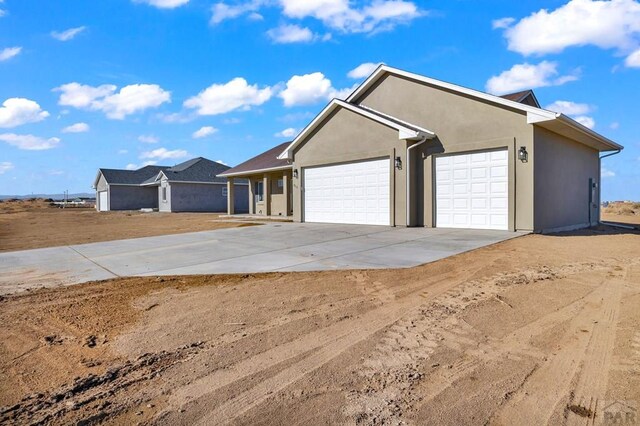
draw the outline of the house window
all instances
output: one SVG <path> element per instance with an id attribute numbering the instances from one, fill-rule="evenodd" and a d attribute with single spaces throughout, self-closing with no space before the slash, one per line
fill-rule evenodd
<path id="1" fill-rule="evenodd" d="M 167 189 L 166 187 L 162 187 L 162 201 L 165 202 L 167 201 Z"/>
<path id="2" fill-rule="evenodd" d="M 223 186 L 222 189 L 222 195 L 223 197 L 227 197 L 228 195 L 228 188 L 225 186 Z"/>
<path id="3" fill-rule="evenodd" d="M 264 190 L 263 181 L 258 181 L 260 182 L 256 182 L 255 189 L 255 198 L 257 202 L 259 202 L 263 201 L 264 197 Z"/>
<path id="4" fill-rule="evenodd" d="M 277 182 L 277 187 L 279 188 L 283 188 L 284 184 L 283 183 L 283 179 L 278 179 Z"/>

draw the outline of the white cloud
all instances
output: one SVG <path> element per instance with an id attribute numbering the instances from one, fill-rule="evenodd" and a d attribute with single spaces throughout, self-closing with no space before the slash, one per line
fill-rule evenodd
<path id="1" fill-rule="evenodd" d="M 196 96 L 189 98 L 184 103 L 184 107 L 189 108 L 196 109 L 199 115 L 215 115 L 222 114 L 239 109 L 246 110 L 253 106 L 261 105 L 270 99 L 273 95 L 273 91 L 271 87 L 266 87 L 260 90 L 257 85 L 249 85 L 245 79 L 238 77 L 224 84 L 213 84 Z"/>
<path id="2" fill-rule="evenodd" d="M 354 79 L 359 79 L 367 77 L 375 71 L 382 63 L 376 63 L 366 62 L 368 63 L 363 63 L 355 68 L 348 72 L 347 77 Z"/>
<path id="3" fill-rule="evenodd" d="M 640 68 L 640 49 L 637 49 L 628 56 L 625 60 L 625 64 L 627 67 Z"/>
<path id="4" fill-rule="evenodd" d="M 312 17 L 321 21 L 328 27 L 347 33 L 374 32 L 393 29 L 396 25 L 409 22 L 425 14 L 413 2 L 401 0 L 375 0 L 360 8 L 354 8 L 349 0 L 279 0 L 284 12 L 287 17 L 301 19 Z"/>
<path id="5" fill-rule="evenodd" d="M 15 168 L 15 167 L 11 162 L 3 161 L 4 162 L 0 162 L 0 175 L 5 173 Z"/>
<path id="6" fill-rule="evenodd" d="M 601 170 L 601 177 L 604 178 L 615 177 L 615 172 L 606 168 L 603 167 Z"/>
<path id="7" fill-rule="evenodd" d="M 536 65 L 527 63 L 515 65 L 510 69 L 490 78 L 486 85 L 486 89 L 489 93 L 498 94 L 502 94 L 525 89 L 532 89 L 540 87 L 553 86 L 558 86 L 578 79 L 577 73 L 562 76 L 558 76 L 557 63 L 553 62 L 543 61 Z"/>
<path id="8" fill-rule="evenodd" d="M 127 170 L 136 170 L 143 167 L 151 165 L 156 165 L 157 163 L 157 161 L 152 161 L 154 160 L 150 161 L 146 161 L 141 164 L 137 164 L 131 163 L 127 164 L 125 168 Z"/>
<path id="9" fill-rule="evenodd" d="M 327 27 L 346 33 L 371 33 L 393 29 L 397 24 L 407 23 L 425 14 L 414 2 L 402 0 L 375 0 L 369 1 L 359 7 L 354 7 L 349 0 L 253 0 L 238 4 L 216 3 L 212 8 L 211 24 L 218 24 L 228 19 L 233 19 L 246 14 L 255 15 L 264 6 L 276 5 L 282 8 L 282 12 L 286 17 L 296 19 L 314 18 L 320 21 Z"/>
<path id="10" fill-rule="evenodd" d="M 197 139 L 204 138 L 213 134 L 217 132 L 219 130 L 211 126 L 203 126 L 192 134 L 192 138 Z"/>
<path id="11" fill-rule="evenodd" d="M 296 25 L 286 24 L 269 30 L 268 29 L 267 34 L 273 42 L 281 44 L 308 42 L 314 41 L 317 37 L 309 28 Z"/>
<path id="12" fill-rule="evenodd" d="M 16 56 L 21 52 L 22 48 L 23 47 L 8 47 L 0 51 L 0 62 L 8 60 Z"/>
<path id="13" fill-rule="evenodd" d="M 214 4 L 211 9 L 212 15 L 209 24 L 216 25 L 226 20 L 236 18 L 249 12 L 250 19 L 257 20 L 262 19 L 262 15 L 256 12 L 265 2 L 261 0 L 255 0 L 244 3 L 231 5 L 221 2 Z"/>
<path id="14" fill-rule="evenodd" d="M 595 121 L 592 117 L 585 115 L 593 111 L 592 106 L 582 103 L 577 103 L 568 101 L 559 100 L 545 107 L 548 110 L 565 114 L 572 117 L 578 122 L 591 129 L 595 127 Z"/>
<path id="15" fill-rule="evenodd" d="M 576 121 L 581 124 L 590 129 L 594 128 L 596 124 L 594 119 L 592 117 L 586 116 L 577 116 L 572 118 Z"/>
<path id="16" fill-rule="evenodd" d="M 291 138 L 297 135 L 298 131 L 294 128 L 287 128 L 279 132 L 274 135 L 276 137 Z"/>
<path id="17" fill-rule="evenodd" d="M 618 129 L 620 125 L 619 122 L 612 122 L 609 126 L 611 129 L 616 130 Z"/>
<path id="18" fill-rule="evenodd" d="M 38 122 L 49 116 L 48 112 L 42 110 L 39 104 L 31 100 L 23 98 L 9 98 L 3 102 L 2 107 L 0 107 L 0 128 L 7 128 L 16 127 L 28 123 Z"/>
<path id="19" fill-rule="evenodd" d="M 84 25 L 79 27 L 71 28 L 64 31 L 59 32 L 55 31 L 51 32 L 51 36 L 56 39 L 60 41 L 67 41 L 71 40 L 80 33 L 84 31 L 86 28 Z"/>
<path id="20" fill-rule="evenodd" d="M 507 17 L 498 19 L 492 21 L 492 28 L 495 29 L 502 29 L 506 28 L 510 26 L 515 22 L 515 18 L 511 17 Z"/>
<path id="21" fill-rule="evenodd" d="M 314 104 L 320 101 L 325 101 L 334 98 L 338 98 L 343 99 L 353 91 L 354 87 L 342 89 L 335 89 L 332 85 L 331 81 L 320 72 L 316 72 L 311 74 L 299 75 L 295 75 L 286 83 L 286 87 L 278 96 L 282 98 L 285 106 L 289 107 L 293 106 Z"/>
<path id="22" fill-rule="evenodd" d="M 0 141 L 3 141 L 22 150 L 46 150 L 54 148 L 60 143 L 60 139 L 55 137 L 46 139 L 32 135 L 19 135 L 11 133 L 7 133 L 3 134 L 0 134 Z"/>
<path id="23" fill-rule="evenodd" d="M 63 133 L 80 133 L 87 132 L 91 129 L 90 128 L 88 124 L 83 122 L 79 122 L 72 125 L 68 126 L 63 129 L 62 130 Z"/>
<path id="24" fill-rule="evenodd" d="M 134 0 L 135 2 L 144 3 L 158 8 L 167 9 L 172 9 L 187 4 L 190 0 Z"/>
<path id="25" fill-rule="evenodd" d="M 590 105 L 582 103 L 576 103 L 569 101 L 558 100 L 549 105 L 545 107 L 545 109 L 556 112 L 559 112 L 568 115 L 581 115 L 586 114 L 592 111 L 592 107 Z"/>
<path id="26" fill-rule="evenodd" d="M 121 149 L 116 152 L 120 155 L 127 154 L 128 152 L 129 151 L 125 149 Z"/>
<path id="27" fill-rule="evenodd" d="M 154 144 L 159 142 L 159 140 L 156 136 L 152 135 L 141 135 L 137 138 L 139 142 L 150 144 Z"/>
<path id="28" fill-rule="evenodd" d="M 192 114 L 187 114 L 180 112 L 176 113 L 168 113 L 170 114 L 161 113 L 157 115 L 157 118 L 166 123 L 186 123 L 192 121 L 197 117 Z"/>
<path id="29" fill-rule="evenodd" d="M 157 107 L 166 102 L 170 102 L 171 93 L 154 84 L 137 84 L 125 86 L 116 93 L 117 87 L 113 85 L 103 85 L 94 87 L 73 82 L 61 86 L 53 90 L 62 92 L 59 99 L 59 105 L 103 111 L 109 119 L 123 119 L 128 115 L 143 111 L 147 109 Z"/>
<path id="30" fill-rule="evenodd" d="M 215 162 L 228 166 L 229 165 L 225 162 L 221 160 L 215 160 Z"/>
<path id="31" fill-rule="evenodd" d="M 621 52 L 627 52 L 638 46 L 638 37 L 640 33 L 640 2 L 633 0 L 613 0 L 609 1 L 591 0 L 572 0 L 562 6 L 552 11 L 542 9 L 521 20 L 514 25 L 507 28 L 504 33 L 510 50 L 526 55 L 539 54 L 558 53 L 569 47 L 578 46 L 592 45 L 605 49 L 615 49 Z"/>
<path id="32" fill-rule="evenodd" d="M 186 157 L 189 155 L 187 151 L 179 149 L 173 150 L 168 150 L 165 148 L 159 148 L 151 151 L 143 152 L 140 156 L 141 159 L 156 159 L 160 160 L 167 159 L 178 159 Z"/>

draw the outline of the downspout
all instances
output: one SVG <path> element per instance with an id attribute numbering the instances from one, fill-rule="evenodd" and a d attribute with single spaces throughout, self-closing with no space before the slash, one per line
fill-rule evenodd
<path id="1" fill-rule="evenodd" d="M 406 160 L 406 226 L 409 227 L 410 225 L 410 209 L 411 205 L 410 202 L 410 168 L 411 166 L 410 151 L 426 142 L 428 135 L 423 135 L 419 141 L 419 142 L 408 147 L 407 146 L 405 162 Z"/>
<path id="2" fill-rule="evenodd" d="M 608 157 L 619 154 L 620 153 L 622 149 L 619 149 L 615 151 L 605 155 L 599 157 L 599 168 L 601 172 L 601 160 Z M 602 223 L 600 219 L 600 213 L 601 197 L 599 197 L 598 202 L 598 223 Z M 591 226 L 591 207 L 590 205 L 589 212 L 589 226 Z M 600 196 L 601 194 L 601 179 L 602 181 L 601 177 L 598 181 L 600 186 L 599 191 Z"/>

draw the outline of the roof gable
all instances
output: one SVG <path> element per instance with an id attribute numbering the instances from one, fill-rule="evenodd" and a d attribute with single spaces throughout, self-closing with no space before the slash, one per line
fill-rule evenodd
<path id="1" fill-rule="evenodd" d="M 245 175 L 257 172 L 261 172 L 271 170 L 287 169 L 292 167 L 287 160 L 278 158 L 279 154 L 281 154 L 291 142 L 284 142 L 228 170 L 220 176 L 228 176 Z"/>
<path id="2" fill-rule="evenodd" d="M 214 183 L 225 183 L 226 180 L 217 176 L 231 168 L 228 166 L 202 157 L 198 157 L 163 170 L 163 173 L 167 178 L 169 182 L 191 182 Z"/>

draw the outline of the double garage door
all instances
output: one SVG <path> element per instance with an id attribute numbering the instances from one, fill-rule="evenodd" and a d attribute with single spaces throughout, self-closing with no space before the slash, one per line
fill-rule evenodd
<path id="1" fill-rule="evenodd" d="M 390 159 L 375 160 L 310 168 L 306 168 L 304 172 L 304 221 L 309 222 L 384 225 L 390 225 Z"/>
<path id="2" fill-rule="evenodd" d="M 467 228 L 508 230 L 508 150 L 490 151 L 437 157 L 435 161 L 435 182 L 436 226 L 447 228 Z M 304 170 L 304 221 L 309 222 L 385 225 L 390 225 L 390 159 L 376 160 L 309 168 Z"/>

